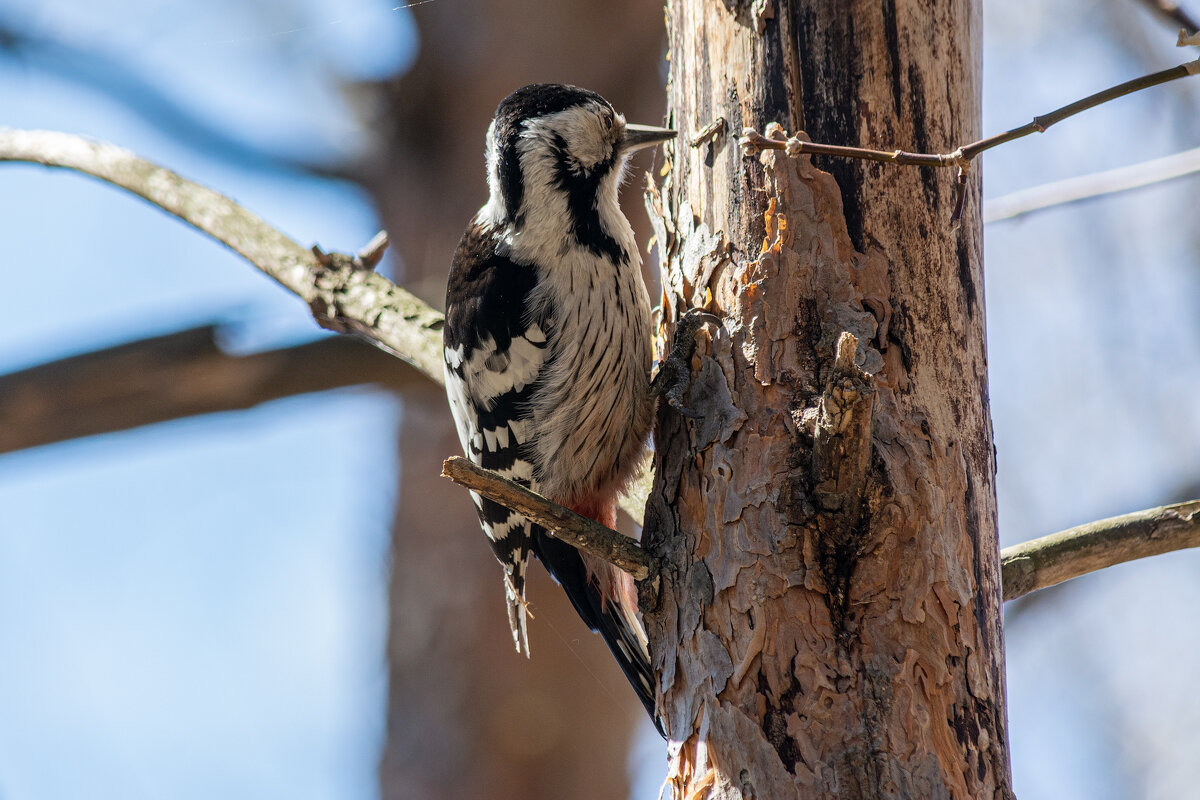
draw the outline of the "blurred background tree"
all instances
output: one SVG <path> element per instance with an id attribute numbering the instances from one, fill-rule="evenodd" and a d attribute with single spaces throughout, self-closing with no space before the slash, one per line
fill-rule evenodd
<path id="1" fill-rule="evenodd" d="M 399 394 L 359 386 L 277 400 L 246 412 L 204 416 L 15 452 L 0 458 L 0 643 L 0 792 L 14 796 L 607 797 L 655 792 L 663 774 L 661 746 L 607 656 L 545 579 L 534 584 L 533 661 L 512 654 L 492 562 L 463 493 L 435 477 L 442 456 L 458 451 L 439 390 L 419 383 Z M 597 89 L 632 120 L 655 123 L 663 111 L 662 10 L 653 4 L 426 1 L 410 9 L 360 0 L 76 3 L 0 0 L 0 125 L 64 130 L 116 142 L 231 195 L 297 239 L 352 251 L 381 226 L 392 232 L 395 278 L 439 306 L 449 255 L 466 220 L 483 201 L 482 136 L 497 101 L 517 85 L 550 79 Z M 1006 544 L 1100 517 L 1200 494 L 1200 243 L 1194 178 L 989 225 L 985 234 L 992 407 L 998 448 L 1001 537 Z M 1009 605 L 1007 646 L 1014 785 L 1020 798 L 1187 798 L 1200 781 L 1200 709 L 1190 685 L 1200 668 L 1200 635 L 1189 619 L 1200 598 L 1199 554 L 1181 553 L 1107 571 Z M 9 371 L 211 322 L 232 355 L 292 349 L 320 335 L 303 307 L 232 256 L 152 209 L 78 177 L 10 165 L 0 169 L 0 220 L 9 304 L 0 326 L 0 370 Z M 1175 34 L 1137 1 L 985 3 L 984 131 L 997 131 L 1104 86 L 1193 57 L 1171 46 Z M 983 157 L 985 197 L 1196 147 L 1197 87 L 1187 80 L 1117 102 Z M 647 238 L 635 180 L 625 205 Z"/>

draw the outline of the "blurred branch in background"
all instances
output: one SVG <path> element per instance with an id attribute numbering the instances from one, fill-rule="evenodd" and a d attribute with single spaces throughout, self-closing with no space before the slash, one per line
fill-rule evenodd
<path id="1" fill-rule="evenodd" d="M 0 52 L 27 65 L 107 96 L 120 103 L 175 141 L 187 144 L 208 155 L 242 169 L 303 173 L 335 179 L 355 179 L 351 167 L 313 162 L 283 155 L 275 148 L 260 146 L 231 134 L 228 126 L 199 113 L 180 100 L 178 92 L 165 89 L 157 82 L 118 58 L 5 23 L 0 23 Z"/>
<path id="2" fill-rule="evenodd" d="M 1138 2 L 1169 23 L 1182 27 L 1190 34 L 1196 33 L 1200 26 L 1189 13 L 1170 0 L 1138 0 Z"/>
<path id="3" fill-rule="evenodd" d="M 1040 210 L 1169 181 L 1200 172 L 1200 147 L 1128 166 L 1040 185 L 988 200 L 984 204 L 984 222 L 988 223 L 1015 218 Z"/>
<path id="4" fill-rule="evenodd" d="M 382 351 L 350 337 L 331 337 L 292 347 L 241 356 L 228 354 L 217 345 L 217 326 L 204 326 L 52 362 L 0 377 L 0 453 L 203 414 L 246 409 L 283 397 L 369 383 L 399 392 L 420 378 L 413 370 Z"/>

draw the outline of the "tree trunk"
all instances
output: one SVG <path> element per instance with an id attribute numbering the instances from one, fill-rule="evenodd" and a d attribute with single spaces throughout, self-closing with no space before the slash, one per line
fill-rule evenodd
<path id="1" fill-rule="evenodd" d="M 690 405 L 705 416 L 690 421 L 662 407 L 656 432 L 656 482 L 647 511 L 646 542 L 671 563 L 656 592 L 643 592 L 670 739 L 670 786 L 676 798 L 707 787 L 711 798 L 1010 798 L 992 441 L 987 395 L 978 175 L 970 183 L 964 221 L 952 230 L 953 173 L 847 161 L 810 162 L 775 150 L 748 157 L 735 144 L 743 125 L 762 130 L 772 120 L 821 142 L 929 152 L 951 150 L 978 135 L 980 7 L 976 0 L 708 3 L 674 0 L 668 4 L 671 124 L 684 132 L 664 186 L 648 198 L 668 265 L 667 316 L 704 304 L 723 319 L 722 330 L 699 337 Z M 856 336 L 858 370 L 833 358 L 842 332 Z M 727 121 L 724 135 L 692 147 L 686 140 L 721 116 Z"/>

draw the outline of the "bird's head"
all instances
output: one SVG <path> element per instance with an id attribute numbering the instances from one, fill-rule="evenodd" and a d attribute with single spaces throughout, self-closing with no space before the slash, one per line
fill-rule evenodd
<path id="1" fill-rule="evenodd" d="M 488 179 L 491 197 L 483 212 L 492 221 L 519 231 L 529 223 L 557 221 L 561 224 L 569 220 L 576 228 L 587 228 L 610 211 L 620 214 L 615 201 L 629 153 L 676 137 L 674 131 L 627 123 L 602 96 L 581 88 L 557 84 L 537 84 L 520 88 L 501 101 L 487 135 Z"/>

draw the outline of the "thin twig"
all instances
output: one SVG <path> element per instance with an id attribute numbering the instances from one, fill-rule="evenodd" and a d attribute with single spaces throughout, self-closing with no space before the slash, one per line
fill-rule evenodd
<path id="1" fill-rule="evenodd" d="M 978 141 L 961 148 L 961 154 L 969 160 L 987 150 L 1033 133 L 1045 132 L 1049 127 L 1077 114 L 1123 96 L 1192 75 L 1200 74 L 1200 59 L 1131 80 L 1089 96 L 1048 113 L 1037 117 L 1025 125 Z"/>
<path id="2" fill-rule="evenodd" d="M 794 136 L 785 140 L 766 137 L 751 128 L 745 128 L 739 142 L 747 154 L 752 155 L 761 150 L 785 150 L 791 158 L 804 154 L 843 157 L 904 165 L 931 167 L 959 167 L 955 208 L 951 223 L 957 223 L 965 196 L 966 172 L 972 160 L 985 151 L 1034 133 L 1044 132 L 1050 127 L 1070 117 L 1125 95 L 1200 73 L 1200 59 L 1187 63 L 1128 81 L 1089 96 L 1043 115 L 1037 116 L 1027 124 L 968 144 L 952 152 L 937 154 L 913 153 L 900 150 L 887 151 L 809 142 L 803 136 Z"/>
<path id="3" fill-rule="evenodd" d="M 1007 601 L 1088 573 L 1122 563 L 1187 548 L 1200 547 L 1200 500 L 1193 500 L 1093 522 L 1007 548 L 1001 551 L 1003 599 Z"/>
<path id="4" fill-rule="evenodd" d="M 635 540 L 555 503 L 462 457 L 451 457 L 444 462 L 442 475 L 509 509 L 522 514 L 543 527 L 556 538 L 582 551 L 611 564 L 630 574 L 635 580 L 643 580 L 659 570 L 657 560 L 641 547 Z"/>
<path id="5" fill-rule="evenodd" d="M 790 156 L 804 155 L 818 155 L 843 157 L 904 165 L 939 167 L 958 165 L 962 158 L 960 153 L 934 154 L 913 153 L 900 150 L 887 151 L 864 148 L 815 143 L 795 137 L 786 140 L 772 139 L 764 136 L 752 128 L 745 128 L 739 143 L 748 153 L 752 154 L 758 150 L 786 150 Z"/>
<path id="6" fill-rule="evenodd" d="M 900 150 L 889 151 L 815 143 L 794 137 L 787 140 L 769 139 L 751 128 L 744 129 L 740 144 L 750 152 L 766 149 L 785 150 L 791 155 L 807 154 L 845 157 L 906 165 L 934 167 L 960 166 L 987 150 L 1034 133 L 1043 132 L 1054 124 L 1104 103 L 1128 94 L 1192 75 L 1200 74 L 1200 59 L 1134 79 L 1094 94 L 1043 115 L 1036 116 L 1031 122 L 1008 131 L 978 140 L 949 153 L 935 154 L 913 153 Z"/>
<path id="7" fill-rule="evenodd" d="M 720 116 L 694 136 L 689 139 L 689 146 L 694 148 L 709 140 L 714 138 L 725 130 L 726 122 L 724 116 Z"/>
<path id="8" fill-rule="evenodd" d="M 984 222 L 988 223 L 1012 218 L 1051 207 L 1125 191 L 1200 173 L 1200 147 L 1168 156 L 1123 167 L 1045 184 L 1022 190 L 986 201 L 984 205 Z"/>

